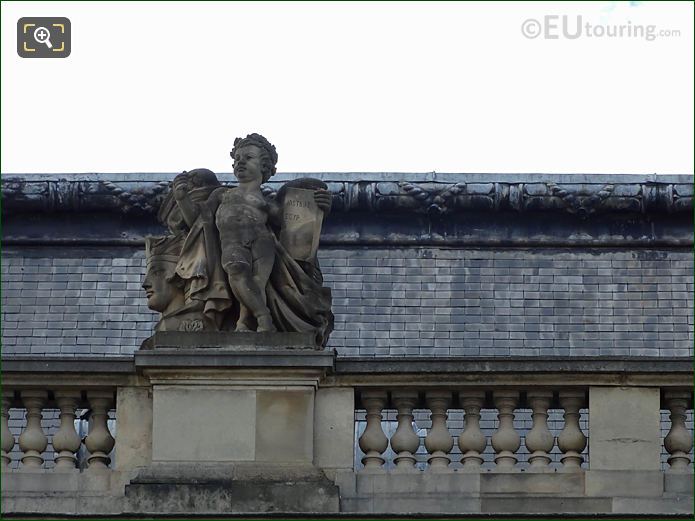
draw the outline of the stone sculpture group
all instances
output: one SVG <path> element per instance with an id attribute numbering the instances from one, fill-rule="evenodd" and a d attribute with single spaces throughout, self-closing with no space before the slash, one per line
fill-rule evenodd
<path id="1" fill-rule="evenodd" d="M 323 216 L 331 210 L 331 196 L 325 184 L 317 179 L 303 178 L 288 182 L 272 198 L 265 195 L 260 186 L 275 174 L 278 157 L 275 147 L 260 134 L 251 134 L 244 138 L 236 138 L 231 154 L 237 186 L 223 186 L 213 172 L 207 169 L 197 169 L 176 175 L 158 213 L 158 220 L 168 228 L 168 235 L 146 238 L 147 273 L 143 284 L 150 308 L 162 314 L 155 331 L 313 332 L 318 346 L 324 346 L 333 327 L 330 289 L 325 287 L 316 254 Z"/>

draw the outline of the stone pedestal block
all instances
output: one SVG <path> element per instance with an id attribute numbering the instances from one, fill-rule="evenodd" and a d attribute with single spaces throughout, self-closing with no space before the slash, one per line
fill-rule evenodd
<path id="1" fill-rule="evenodd" d="M 162 512 L 194 512 L 227 513 L 250 512 L 329 512 L 338 510 L 338 491 L 320 468 L 324 463 L 336 469 L 351 465 L 352 439 L 341 440 L 345 432 L 351 433 L 354 407 L 352 396 L 341 390 L 318 391 L 318 384 L 333 367 L 334 353 L 315 350 L 312 335 L 279 333 L 271 334 L 206 334 L 168 332 L 154 335 L 146 348 L 135 354 L 135 366 L 151 386 L 151 465 L 141 470 L 126 488 L 127 499 L 137 512 L 143 505 L 158 504 Z M 339 449 L 332 455 L 329 449 L 337 439 Z M 346 450 L 350 452 L 350 461 L 346 462 Z"/>
<path id="2" fill-rule="evenodd" d="M 169 332 L 165 334 L 158 333 L 152 337 L 149 349 L 135 353 L 136 366 L 152 386 L 152 461 L 156 463 L 255 462 L 312 464 L 314 459 L 315 396 L 319 382 L 333 365 L 333 353 L 313 350 L 313 336 L 303 334 L 206 334 Z"/>

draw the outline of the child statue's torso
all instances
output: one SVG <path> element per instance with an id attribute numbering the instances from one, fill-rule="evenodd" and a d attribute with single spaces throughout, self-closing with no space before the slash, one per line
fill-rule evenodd
<path id="1" fill-rule="evenodd" d="M 270 232 L 267 226 L 269 205 L 261 193 L 243 192 L 235 187 L 223 192 L 215 217 L 216 225 L 219 231 L 222 247 L 231 242 L 248 245 L 261 236 L 266 237 Z"/>

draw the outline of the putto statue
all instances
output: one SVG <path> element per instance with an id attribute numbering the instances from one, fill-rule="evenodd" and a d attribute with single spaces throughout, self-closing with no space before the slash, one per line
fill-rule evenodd
<path id="1" fill-rule="evenodd" d="M 278 157 L 275 147 L 264 137 L 255 133 L 235 140 L 232 152 L 234 174 L 238 182 L 236 187 L 222 186 L 213 172 L 206 169 L 197 169 L 177 175 L 159 210 L 158 217 L 171 233 L 164 237 L 149 237 L 146 244 L 147 273 L 143 286 L 146 292 L 150 309 L 161 312 L 162 316 L 156 327 L 157 331 L 315 332 L 318 346 L 324 346 L 333 327 L 330 289 L 322 287 L 323 279 L 316 256 L 323 217 L 330 211 L 331 197 L 326 185 L 317 179 L 305 178 L 286 183 L 273 199 L 262 194 L 261 185 L 275 174 Z"/>

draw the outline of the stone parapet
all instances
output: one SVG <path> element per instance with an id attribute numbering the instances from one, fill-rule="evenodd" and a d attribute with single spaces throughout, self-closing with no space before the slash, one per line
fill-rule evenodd
<path id="1" fill-rule="evenodd" d="M 316 351 L 308 340 L 298 337 L 257 344 L 252 351 L 240 335 L 239 350 L 232 349 L 234 334 L 225 339 L 209 336 L 195 349 L 185 340 L 177 348 L 171 335 L 160 336 L 131 360 L 82 360 L 8 359 L 3 365 L 2 510 L 9 515 L 100 515 L 330 514 L 620 514 L 640 512 L 680 516 L 692 512 L 692 427 L 684 421 L 692 408 L 692 368 L 690 359 L 464 359 L 336 360 L 332 352 Z M 52 454 L 42 420 L 47 409 L 60 409 L 60 424 L 52 436 Z M 6 424 L 11 410 L 24 409 L 27 421 L 18 440 Z M 77 410 L 89 410 L 89 430 L 83 446 L 74 429 Z M 492 429 L 481 424 L 482 416 L 496 418 Z M 664 424 L 661 410 L 669 411 L 671 422 Z M 462 429 L 448 421 L 462 417 Z M 115 429 L 109 429 L 109 413 L 115 420 Z M 519 423 L 523 410 L 531 412 Z"/>

